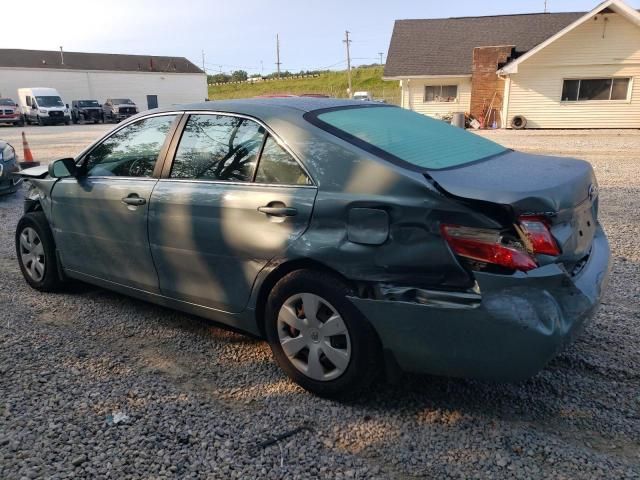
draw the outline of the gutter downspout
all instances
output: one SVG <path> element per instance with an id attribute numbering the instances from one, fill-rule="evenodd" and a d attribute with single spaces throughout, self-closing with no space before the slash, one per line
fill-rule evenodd
<path id="1" fill-rule="evenodd" d="M 501 121 L 501 129 L 506 129 L 509 125 L 508 116 L 510 96 L 511 80 L 511 76 L 506 74 L 503 96 L 502 116 Z"/>

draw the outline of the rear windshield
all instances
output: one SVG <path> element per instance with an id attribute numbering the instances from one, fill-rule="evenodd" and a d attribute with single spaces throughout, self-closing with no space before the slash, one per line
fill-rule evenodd
<path id="1" fill-rule="evenodd" d="M 392 161 L 399 160 L 415 167 L 427 169 L 443 169 L 462 165 L 504 152 L 505 148 L 489 140 L 438 120 L 399 107 L 381 106 L 372 107 L 348 107 L 312 114 L 309 120 L 339 137 L 375 154 Z"/>

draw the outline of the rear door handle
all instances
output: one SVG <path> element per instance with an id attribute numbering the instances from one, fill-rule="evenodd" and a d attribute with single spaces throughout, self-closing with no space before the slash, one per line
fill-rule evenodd
<path id="1" fill-rule="evenodd" d="M 298 212 L 296 208 L 283 206 L 262 206 L 258 207 L 258 211 L 265 214 L 269 216 L 282 217 L 289 217 L 297 215 Z"/>
<path id="2" fill-rule="evenodd" d="M 122 202 L 127 205 L 138 206 L 144 205 L 147 201 L 145 199 L 140 197 L 136 194 L 130 194 L 129 196 L 125 197 L 122 198 Z"/>

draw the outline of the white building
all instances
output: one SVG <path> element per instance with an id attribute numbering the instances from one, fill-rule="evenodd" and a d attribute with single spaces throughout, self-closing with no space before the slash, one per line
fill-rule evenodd
<path id="1" fill-rule="evenodd" d="M 102 103 L 108 98 L 131 98 L 140 110 L 186 103 L 201 102 L 208 96 L 206 74 L 184 57 L 175 57 L 48 51 L 9 49 L 0 49 L 0 97 L 8 97 L 17 100 L 17 89 L 24 87 L 52 87 L 59 91 L 65 103 L 71 104 L 72 100 L 94 99 Z"/>
<path id="2" fill-rule="evenodd" d="M 526 128 L 640 128 L 640 13 L 620 0 L 606 0 L 589 12 L 528 14 L 424 20 L 400 20 L 396 22 L 385 69 L 385 80 L 401 80 L 403 107 L 431 116 L 444 116 L 456 112 L 468 112 L 488 126 L 517 127 L 526 123 Z"/>

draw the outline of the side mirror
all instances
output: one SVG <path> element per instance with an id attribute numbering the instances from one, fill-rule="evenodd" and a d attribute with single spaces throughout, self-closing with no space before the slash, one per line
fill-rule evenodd
<path id="1" fill-rule="evenodd" d="M 15 107 L 19 107 L 19 104 L 17 103 L 16 102 Z"/>
<path id="2" fill-rule="evenodd" d="M 66 108 L 69 109 L 69 104 L 66 104 Z"/>
<path id="3" fill-rule="evenodd" d="M 48 167 L 48 171 L 49 175 L 53 178 L 62 178 L 75 177 L 77 174 L 77 167 L 73 158 L 65 158 L 57 160 L 50 163 Z"/>
<path id="4" fill-rule="evenodd" d="M 37 109 L 37 105 L 36 104 L 32 104 L 31 108 L 33 109 Z"/>

